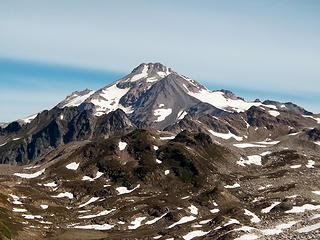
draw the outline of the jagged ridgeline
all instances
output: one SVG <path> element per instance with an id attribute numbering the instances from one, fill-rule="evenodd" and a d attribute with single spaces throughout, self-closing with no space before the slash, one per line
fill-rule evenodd
<path id="1" fill-rule="evenodd" d="M 211 91 L 199 83 L 159 63 L 140 64 L 128 75 L 96 91 L 87 89 L 72 93 L 53 108 L 13 122 L 0 124 L 0 239 L 238 239 L 319 239 L 320 190 L 319 185 L 320 115 L 312 113 L 293 103 L 283 103 L 269 100 L 249 102 L 227 90 Z"/>

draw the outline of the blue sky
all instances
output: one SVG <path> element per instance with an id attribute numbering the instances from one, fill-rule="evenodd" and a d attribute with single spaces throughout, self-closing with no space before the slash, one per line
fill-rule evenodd
<path id="1" fill-rule="evenodd" d="M 0 105 L 0 121 L 10 121 L 52 107 L 72 91 L 87 88 L 96 89 L 102 87 L 126 74 L 142 62 L 160 62 L 187 76 L 207 85 L 211 89 L 227 88 L 248 99 L 277 99 L 283 101 L 292 101 L 314 112 L 320 112 L 320 14 L 320 1 L 316 0 L 301 1 L 295 0 L 226 0 L 222 1 L 208 0 L 168 0 L 156 1 L 144 0 L 94 1 L 72 0 L 66 1 L 58 0 L 52 1 L 44 0 L 16 1 L 0 1 L 0 84 L 1 88 Z"/>

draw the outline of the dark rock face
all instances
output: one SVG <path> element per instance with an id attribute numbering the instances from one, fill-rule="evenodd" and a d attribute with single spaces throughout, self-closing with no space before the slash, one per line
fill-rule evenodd
<path id="1" fill-rule="evenodd" d="M 201 102 L 197 104 L 188 109 L 188 114 L 195 118 L 198 118 L 205 115 L 220 116 L 222 116 L 227 114 L 229 113 L 225 111 L 217 108 L 207 103 L 205 103 Z"/>
<path id="2" fill-rule="evenodd" d="M 252 126 L 260 127 L 265 126 L 271 126 L 276 123 L 276 121 L 275 119 L 271 119 L 269 115 L 262 109 L 258 107 L 251 107 L 247 112 L 247 122 Z"/>
<path id="3" fill-rule="evenodd" d="M 118 110 L 102 116 L 97 119 L 95 127 L 94 136 L 97 137 L 101 136 L 120 135 L 135 129 L 135 125 L 131 122 L 127 116 L 122 110 L 118 109 Z"/>
<path id="4" fill-rule="evenodd" d="M 320 141 L 320 130 L 319 128 L 316 128 L 312 129 L 306 132 L 306 133 L 308 136 L 310 140 L 315 141 Z"/>
<path id="5" fill-rule="evenodd" d="M 15 122 L 9 128 L 15 130 L 17 135 L 21 136 L 18 140 L 9 142 L 0 149 L 0 163 L 27 163 L 39 159 L 57 147 L 73 141 L 79 141 L 86 140 L 98 137 L 108 137 L 117 134 L 123 134 L 134 129 L 135 125 L 130 121 L 122 110 L 117 110 L 101 117 L 93 117 L 90 111 L 80 111 L 76 108 L 63 108 L 65 109 L 54 108 L 54 109 L 40 113 L 37 118 L 30 123 L 17 130 L 19 128 Z"/>
<path id="6" fill-rule="evenodd" d="M 21 128 L 21 126 L 18 122 L 14 121 L 4 128 L 0 128 L 0 135 L 9 134 L 18 132 Z"/>

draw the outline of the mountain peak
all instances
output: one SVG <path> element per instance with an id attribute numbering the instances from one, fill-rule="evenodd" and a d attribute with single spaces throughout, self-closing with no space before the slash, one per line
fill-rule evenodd
<path id="1" fill-rule="evenodd" d="M 165 73 L 173 72 L 171 68 L 169 68 L 166 66 L 158 62 L 154 63 L 141 63 L 140 65 L 133 69 L 134 70 L 130 73 L 140 73 L 144 71 L 149 71 L 147 72 L 154 70 L 154 71 L 167 72 Z"/>
<path id="2" fill-rule="evenodd" d="M 151 83 L 156 81 L 167 76 L 172 73 L 174 72 L 169 68 L 160 63 L 142 63 L 137 67 L 133 69 L 131 73 L 123 78 L 122 77 L 122 81 L 126 81 L 135 82 L 141 80 L 146 80 Z"/>

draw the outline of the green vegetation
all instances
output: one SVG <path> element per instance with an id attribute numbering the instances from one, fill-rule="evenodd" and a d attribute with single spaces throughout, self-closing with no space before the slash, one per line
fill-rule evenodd
<path id="1" fill-rule="evenodd" d="M 0 220 L 0 239 L 5 239 L 2 237 L 6 237 L 8 239 L 12 239 L 12 234 L 10 230 L 5 224 L 4 222 Z"/>

